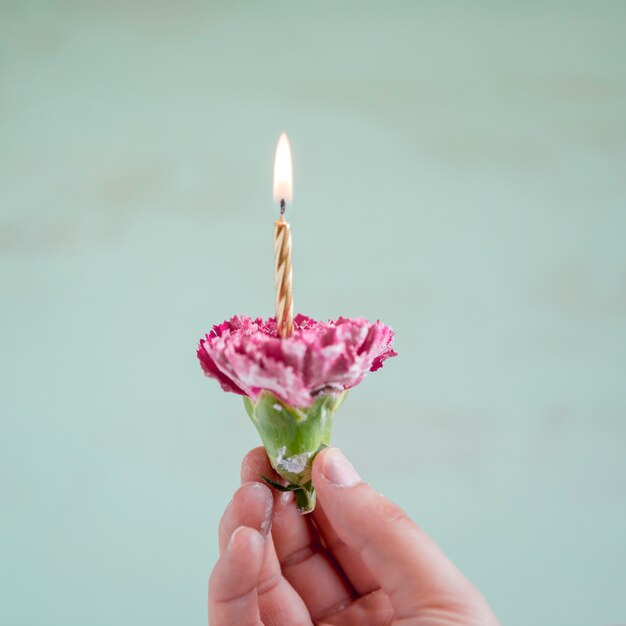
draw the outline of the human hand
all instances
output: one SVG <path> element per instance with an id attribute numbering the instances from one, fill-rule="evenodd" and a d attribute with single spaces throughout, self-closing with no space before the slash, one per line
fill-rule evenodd
<path id="1" fill-rule="evenodd" d="M 222 517 L 219 532 L 220 557 L 212 573 L 209 585 L 209 625 L 217 626 L 498 626 L 498 622 L 480 593 L 447 558 L 427 535 L 416 526 L 397 505 L 389 501 L 360 479 L 352 466 L 338 449 L 330 448 L 318 453 L 313 466 L 313 480 L 317 493 L 317 506 L 312 515 L 300 516 L 293 502 L 293 494 L 273 492 L 260 481 L 259 473 L 280 481 L 271 468 L 263 448 L 255 448 L 244 458 L 241 475 L 242 483 Z"/>

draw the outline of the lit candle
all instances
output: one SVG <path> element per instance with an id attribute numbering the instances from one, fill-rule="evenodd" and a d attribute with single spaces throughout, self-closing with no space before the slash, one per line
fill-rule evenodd
<path id="1" fill-rule="evenodd" d="M 276 301 L 276 318 L 278 334 L 281 338 L 290 336 L 293 330 L 293 301 L 292 286 L 291 235 L 290 226 L 284 216 L 287 202 L 292 202 L 292 166 L 290 144 L 286 134 L 282 133 L 279 138 L 275 155 L 273 191 L 275 200 L 280 203 L 280 218 L 275 222 L 274 241 Z"/>

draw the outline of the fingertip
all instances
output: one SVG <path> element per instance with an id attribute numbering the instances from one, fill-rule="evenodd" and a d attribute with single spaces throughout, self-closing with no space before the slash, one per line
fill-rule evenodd
<path id="1" fill-rule="evenodd" d="M 375 532 L 381 532 L 390 525 L 402 524 L 406 515 L 400 507 L 383 496 L 368 484 L 362 480 L 352 465 L 338 448 L 327 448 L 319 454 L 315 461 L 313 469 L 313 479 L 319 500 L 331 525 L 335 526 L 338 533 L 347 535 L 343 540 L 350 545 L 354 539 L 356 545 L 361 544 L 364 538 Z"/>
<path id="2" fill-rule="evenodd" d="M 252 502 L 256 508 L 256 519 L 260 520 L 258 527 L 259 531 L 264 538 L 269 533 L 272 517 L 274 502 L 274 498 L 272 493 L 268 486 L 260 482 L 252 481 L 243 484 L 241 488 L 245 490 L 248 500 Z"/>
<path id="3" fill-rule="evenodd" d="M 323 470 L 326 458 L 330 454 L 338 448 L 331 447 L 327 447 L 318 452 L 313 461 L 312 470 L 312 478 L 315 485 L 323 476 Z"/>
<path id="4" fill-rule="evenodd" d="M 237 491 L 249 491 L 252 495 L 253 493 L 255 498 L 267 500 L 271 495 L 272 493 L 268 485 L 264 483 L 256 481 L 246 481 L 241 484 Z"/>
<path id="5" fill-rule="evenodd" d="M 363 481 L 353 466 L 340 449 L 336 448 L 326 448 L 320 452 L 314 460 L 313 471 L 313 478 L 314 482 L 321 479 L 337 487 L 350 487 Z"/>
<path id="6" fill-rule="evenodd" d="M 268 535 L 271 524 L 274 500 L 270 489 L 262 483 L 254 482 L 247 482 L 238 488 L 220 521 L 219 536 L 220 552 L 225 549 L 235 529 L 241 526 L 247 526 L 257 530 L 264 536 Z"/>
<path id="7" fill-rule="evenodd" d="M 320 451 L 318 453 L 315 457 L 313 463 L 313 469 L 318 468 L 318 471 L 323 465 L 324 459 L 328 453 L 332 451 L 338 449 L 334 447 L 330 446 L 324 448 Z"/>
<path id="8" fill-rule="evenodd" d="M 241 481 L 243 483 L 258 479 L 259 474 L 270 464 L 264 447 L 260 446 L 249 451 L 245 456 L 242 461 L 240 473 Z"/>

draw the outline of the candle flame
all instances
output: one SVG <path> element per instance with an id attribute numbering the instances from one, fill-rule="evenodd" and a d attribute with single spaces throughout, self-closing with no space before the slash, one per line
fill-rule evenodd
<path id="1" fill-rule="evenodd" d="M 273 191 L 274 199 L 278 202 L 282 200 L 286 202 L 291 202 L 292 198 L 293 184 L 293 175 L 290 142 L 285 132 L 280 135 L 277 145 L 275 155 L 274 170 Z"/>

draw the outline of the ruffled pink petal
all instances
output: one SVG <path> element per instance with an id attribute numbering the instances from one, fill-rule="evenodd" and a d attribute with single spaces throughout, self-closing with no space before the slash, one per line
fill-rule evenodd
<path id="1" fill-rule="evenodd" d="M 275 319 L 262 320 L 236 316 L 218 325 L 200 342 L 197 353 L 204 372 L 218 381 L 224 390 L 256 398 L 261 391 L 268 390 L 293 407 L 306 407 L 312 404 L 315 394 L 329 390 L 342 390 L 351 388 L 360 383 L 368 371 L 377 371 L 386 359 L 396 355 L 392 347 L 393 331 L 379 321 L 373 323 L 361 318 L 352 319 L 340 318 L 325 323 L 299 314 L 294 320 L 294 333 L 287 339 L 278 338 Z"/>
<path id="2" fill-rule="evenodd" d="M 220 371 L 206 349 L 206 343 L 208 339 L 208 335 L 206 339 L 201 340 L 197 350 L 197 355 L 204 373 L 208 376 L 217 380 L 224 391 L 236 393 L 242 395 L 246 395 L 246 393 L 230 378 Z"/>

